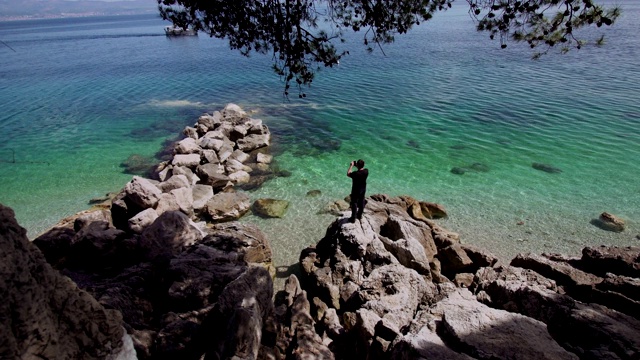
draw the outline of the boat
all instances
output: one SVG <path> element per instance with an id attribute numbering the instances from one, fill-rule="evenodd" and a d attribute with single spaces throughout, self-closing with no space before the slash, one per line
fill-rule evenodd
<path id="1" fill-rule="evenodd" d="M 166 26 L 165 28 L 165 32 L 166 36 L 193 36 L 197 35 L 197 30 L 190 28 L 186 28 L 174 26 Z"/>

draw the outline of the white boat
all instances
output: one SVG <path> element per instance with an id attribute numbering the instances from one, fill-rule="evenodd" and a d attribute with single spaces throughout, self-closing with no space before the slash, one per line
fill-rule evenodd
<path id="1" fill-rule="evenodd" d="M 168 36 L 193 36 L 197 35 L 197 30 L 190 28 L 185 28 L 173 26 L 166 26 L 165 29 L 165 34 Z"/>

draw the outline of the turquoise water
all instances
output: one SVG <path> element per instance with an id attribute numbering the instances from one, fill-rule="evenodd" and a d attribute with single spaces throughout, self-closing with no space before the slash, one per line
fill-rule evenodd
<path id="1" fill-rule="evenodd" d="M 368 193 L 404 194 L 445 205 L 451 216 L 440 224 L 461 234 L 463 242 L 482 246 L 507 259 L 522 251 L 577 253 L 584 245 L 636 245 L 640 240 L 640 118 L 640 24 L 634 21 L 640 14 L 640 4 L 622 2 L 623 16 L 615 27 L 606 30 L 607 45 L 561 56 L 551 55 L 532 62 L 529 50 L 514 44 L 502 50 L 484 34 L 476 33 L 463 7 L 456 7 L 389 45 L 371 55 L 356 46 L 337 68 L 320 71 L 305 100 L 282 98 L 283 85 L 270 70 L 270 58 L 256 55 L 247 59 L 229 50 L 225 42 L 207 37 L 168 39 L 162 34 L 163 21 L 150 15 L 29 21 L 0 23 L 0 39 L 16 50 L 0 47 L 0 202 L 13 208 L 31 238 L 64 217 L 88 207 L 88 200 L 119 189 L 132 177 L 119 165 L 133 154 L 152 156 L 203 112 L 219 109 L 229 102 L 237 103 L 270 125 L 278 165 L 293 175 L 276 179 L 249 194 L 252 198 L 273 197 L 292 201 L 285 219 L 261 219 L 246 215 L 243 221 L 259 224 L 272 243 L 277 265 L 286 266 L 296 261 L 300 250 L 320 239 L 334 216 L 317 214 L 328 202 L 346 196 L 351 185 L 345 174 L 350 160 L 364 158 L 370 171 Z M 627 221 L 627 230 L 621 233 L 604 232 L 589 223 L 605 210 Z M 489 171 L 453 174 L 450 169 L 483 163 Z M 531 168 L 533 162 L 548 164 L 563 170 L 555 175 Z M 306 197 L 307 191 L 321 189 L 320 197 Z"/>

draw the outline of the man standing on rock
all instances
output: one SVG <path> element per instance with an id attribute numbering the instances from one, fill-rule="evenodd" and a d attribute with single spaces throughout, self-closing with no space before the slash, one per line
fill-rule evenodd
<path id="1" fill-rule="evenodd" d="M 363 160 L 359 158 L 359 160 L 351 162 L 346 175 L 352 179 L 351 200 L 351 206 L 352 214 L 349 220 L 350 222 L 354 223 L 356 218 L 361 220 L 364 209 L 365 202 L 366 182 L 368 175 L 368 169 L 364 168 L 365 164 Z M 357 171 L 352 171 L 353 166 L 357 167 Z"/>

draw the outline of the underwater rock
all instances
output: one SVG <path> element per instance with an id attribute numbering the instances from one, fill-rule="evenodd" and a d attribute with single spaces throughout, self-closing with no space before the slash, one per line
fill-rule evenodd
<path id="1" fill-rule="evenodd" d="M 537 170 L 543 171 L 549 173 L 560 173 L 563 171 L 562 170 L 558 168 L 551 165 L 540 163 L 532 163 L 532 167 Z"/>
<path id="2" fill-rule="evenodd" d="M 489 172 L 489 168 L 487 165 L 480 163 L 474 163 L 467 167 L 470 169 L 477 172 Z"/>
<path id="3" fill-rule="evenodd" d="M 615 232 L 622 232 L 625 228 L 625 222 L 621 219 L 614 215 L 607 212 L 603 212 L 598 219 L 594 219 L 590 222 L 594 225 L 604 230 Z"/>
<path id="4" fill-rule="evenodd" d="M 145 156 L 138 154 L 131 154 L 125 161 L 120 164 L 120 167 L 124 168 L 123 172 L 127 174 L 144 176 L 145 177 L 149 176 L 152 172 L 158 161 L 155 157 L 151 156 Z"/>
<path id="5" fill-rule="evenodd" d="M 274 218 L 281 218 L 284 216 L 289 205 L 289 202 L 285 200 L 271 199 L 259 199 L 254 202 L 252 209 L 255 215 L 263 217 Z"/>
<path id="6" fill-rule="evenodd" d="M 452 173 L 458 175 L 463 175 L 467 170 L 465 168 L 459 167 L 454 167 L 449 171 Z"/>
<path id="7" fill-rule="evenodd" d="M 316 197 L 320 195 L 321 195 L 321 191 L 316 189 L 315 189 L 307 192 L 306 195 L 308 197 Z"/>

